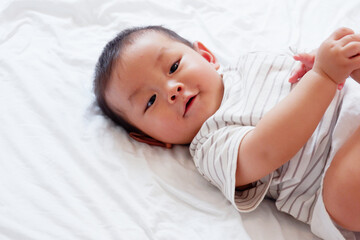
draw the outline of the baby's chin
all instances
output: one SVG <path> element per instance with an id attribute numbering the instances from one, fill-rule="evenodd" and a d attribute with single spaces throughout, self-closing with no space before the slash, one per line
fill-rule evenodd
<path id="1" fill-rule="evenodd" d="M 182 134 L 178 132 L 174 132 L 168 136 L 163 136 L 159 138 L 156 139 L 164 143 L 168 143 L 176 145 L 186 145 L 190 144 L 195 136 L 196 136 L 197 132 L 195 133 L 192 132 L 190 133 L 181 132 L 184 134 Z"/>
<path id="2" fill-rule="evenodd" d="M 177 141 L 173 141 L 175 142 L 171 144 L 187 145 L 189 145 L 195 137 L 200 129 L 200 128 L 198 129 L 197 130 L 182 136 L 177 139 Z"/>
<path id="3" fill-rule="evenodd" d="M 191 143 L 193 139 L 193 137 L 191 138 L 180 138 L 172 139 L 174 138 L 169 139 L 165 139 L 161 142 L 168 143 L 176 145 L 187 145 Z"/>

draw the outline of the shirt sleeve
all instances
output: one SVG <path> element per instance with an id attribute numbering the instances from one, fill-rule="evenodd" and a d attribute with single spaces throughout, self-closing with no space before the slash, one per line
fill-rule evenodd
<path id="1" fill-rule="evenodd" d="M 197 140 L 194 146 L 193 156 L 195 164 L 199 172 L 210 182 L 222 191 L 224 195 L 236 208 L 239 212 L 249 212 L 253 210 L 258 206 L 265 196 L 270 184 L 272 178 L 272 174 L 253 184 L 252 188 L 246 190 L 240 191 L 235 190 L 235 178 L 237 163 L 238 150 L 242 140 L 248 132 L 249 132 L 255 127 L 249 126 L 230 125 L 211 132 L 207 135 Z"/>

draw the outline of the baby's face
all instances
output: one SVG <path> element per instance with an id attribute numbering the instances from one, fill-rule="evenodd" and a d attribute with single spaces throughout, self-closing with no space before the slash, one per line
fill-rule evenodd
<path id="1" fill-rule="evenodd" d="M 140 36 L 124 50 L 120 61 L 115 64 L 115 68 L 106 90 L 106 99 L 110 107 L 132 124 L 145 133 L 154 138 L 165 143 L 180 144 L 190 143 L 206 119 L 210 117 L 220 106 L 223 94 L 223 83 L 217 71 L 219 65 L 212 53 L 200 43 L 194 43 L 195 50 L 182 43 L 175 41 L 160 33 L 150 31 Z"/>

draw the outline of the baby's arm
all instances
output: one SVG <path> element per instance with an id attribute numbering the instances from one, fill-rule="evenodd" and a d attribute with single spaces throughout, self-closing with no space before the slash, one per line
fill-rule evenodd
<path id="1" fill-rule="evenodd" d="M 241 186 L 255 181 L 267 175 L 285 163 L 293 157 L 309 139 L 316 128 L 331 101 L 336 93 L 337 85 L 345 80 L 354 69 L 360 68 L 360 56 L 350 58 L 360 52 L 360 37 L 353 37 L 353 32 L 349 29 L 342 28 L 336 31 L 320 46 L 313 68 L 307 72 L 297 86 L 291 91 L 289 95 L 285 98 L 261 119 L 255 129 L 248 133 L 244 138 L 239 147 L 238 156 L 238 161 L 236 173 L 236 186 Z"/>
<path id="2" fill-rule="evenodd" d="M 297 66 L 292 73 L 292 74 L 289 79 L 289 83 L 294 83 L 298 82 L 301 77 L 308 71 L 312 69 L 315 60 L 316 54 L 316 50 L 313 51 L 309 53 L 301 53 L 294 55 L 294 59 L 301 62 L 301 64 Z M 352 78 L 359 83 L 360 83 L 360 69 L 356 69 L 350 74 L 351 78 Z M 339 84 L 338 89 L 341 90 L 343 84 Z"/>

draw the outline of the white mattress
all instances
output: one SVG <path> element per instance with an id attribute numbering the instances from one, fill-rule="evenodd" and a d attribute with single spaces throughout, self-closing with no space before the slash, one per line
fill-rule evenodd
<path id="1" fill-rule="evenodd" d="M 359 30 L 360 18 L 360 2 L 356 0 L 306 0 L 298 1 L 278 0 L 274 1 L 262 0 L 210 0 L 173 0 L 169 1 L 143 0 L 63 0 L 59 1 L 33 0 L 1 0 L 0 5 L 0 239 L 37 239 L 102 239 L 175 239 L 223 239 L 316 239 L 307 226 L 276 210 L 272 202 L 266 199 L 255 212 L 240 215 L 215 187 L 211 185 L 197 173 L 186 147 L 177 146 L 170 150 L 138 143 L 130 139 L 121 128 L 115 126 L 102 116 L 95 104 L 92 89 L 92 81 L 95 63 L 104 45 L 122 29 L 136 25 L 161 24 L 174 30 L 191 40 L 200 40 L 210 48 L 224 65 L 230 62 L 240 50 L 276 50 L 287 49 L 290 45 L 298 49 L 313 49 L 338 26 L 347 26 Z"/>

